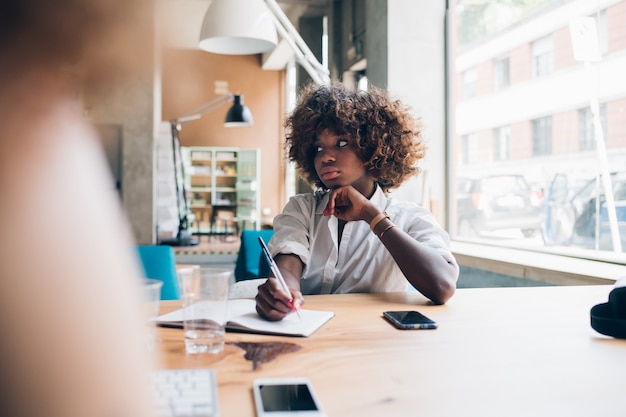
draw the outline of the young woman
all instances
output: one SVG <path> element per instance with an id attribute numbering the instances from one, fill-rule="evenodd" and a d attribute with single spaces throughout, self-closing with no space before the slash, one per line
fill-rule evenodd
<path id="1" fill-rule="evenodd" d="M 436 304 L 443 304 L 454 294 L 459 268 L 449 248 L 449 237 L 429 211 L 411 202 L 396 201 L 385 194 L 418 172 L 417 162 L 425 156 L 425 145 L 422 140 L 420 126 L 407 107 L 378 88 L 366 92 L 349 90 L 339 83 L 309 88 L 303 91 L 296 108 L 286 120 L 288 153 L 301 175 L 318 188 L 314 193 L 293 196 L 274 221 L 275 232 L 268 246 L 292 294 L 286 294 L 274 278 L 260 286 L 256 299 L 258 314 L 269 320 L 279 320 L 302 303 L 302 294 L 404 291 L 408 283 Z"/>

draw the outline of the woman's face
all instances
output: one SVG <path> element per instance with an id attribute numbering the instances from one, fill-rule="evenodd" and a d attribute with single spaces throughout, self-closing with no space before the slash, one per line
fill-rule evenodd
<path id="1" fill-rule="evenodd" d="M 328 130 L 325 130 L 319 134 L 314 144 L 315 149 L 314 164 L 317 174 L 322 182 L 328 189 L 332 189 L 347 185 L 351 185 L 365 195 L 370 195 L 373 185 L 373 179 L 367 173 L 364 163 L 355 152 L 353 139 L 346 135 L 337 135 Z"/>

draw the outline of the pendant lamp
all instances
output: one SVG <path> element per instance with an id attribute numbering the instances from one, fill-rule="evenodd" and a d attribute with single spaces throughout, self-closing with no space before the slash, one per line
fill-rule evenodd
<path id="1" fill-rule="evenodd" d="M 253 118 L 249 108 L 243 105 L 243 96 L 238 94 L 234 96 L 234 100 L 233 104 L 229 109 L 226 115 L 224 125 L 226 127 L 236 127 L 251 126 L 253 123 Z"/>
<path id="2" fill-rule="evenodd" d="M 208 52 L 219 54 L 237 55 L 258 54 L 275 48 L 278 42 L 276 28 L 270 11 L 263 0 L 212 0 L 204 18 L 200 34 L 199 48 Z"/>

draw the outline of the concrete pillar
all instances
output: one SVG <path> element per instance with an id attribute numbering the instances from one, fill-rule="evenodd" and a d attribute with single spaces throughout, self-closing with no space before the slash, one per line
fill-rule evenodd
<path id="1" fill-rule="evenodd" d="M 367 64 L 366 74 L 370 83 L 389 90 L 392 95 L 399 98 L 413 109 L 416 115 L 421 118 L 423 125 L 423 134 L 428 146 L 428 155 L 421 165 L 427 175 L 423 175 L 407 183 L 393 193 L 398 198 L 430 205 L 428 199 L 432 204 L 431 209 L 441 222 L 445 224 L 446 178 L 446 105 L 445 24 L 446 2 L 427 0 L 366 0 L 366 20 L 365 53 Z"/>
<path id="2" fill-rule="evenodd" d="M 89 118 L 97 125 L 114 127 L 121 134 L 121 173 L 121 189 L 123 209 L 131 227 L 135 239 L 138 244 L 156 244 L 156 210 L 155 197 L 156 137 L 161 116 L 161 106 L 160 83 L 156 42 L 154 10 L 145 10 L 145 19 L 138 20 L 133 32 L 133 38 L 127 41 L 141 58 L 131 63 L 132 67 L 117 68 L 113 65 L 103 78 L 89 80 L 85 88 L 84 106 Z"/>

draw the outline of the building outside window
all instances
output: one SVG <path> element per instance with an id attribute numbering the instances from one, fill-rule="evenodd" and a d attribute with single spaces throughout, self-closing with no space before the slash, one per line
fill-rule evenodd
<path id="1" fill-rule="evenodd" d="M 510 156 L 510 126 L 504 126 L 502 127 L 498 127 L 494 129 L 494 160 L 501 161 L 508 160 Z"/>
<path id="2" fill-rule="evenodd" d="M 603 182 L 595 180 L 604 170 L 601 163 L 603 152 L 612 181 L 621 247 L 626 251 L 626 202 L 618 191 L 625 189 L 626 167 L 626 84 L 623 70 L 626 66 L 626 36 L 624 30 L 626 0 L 494 0 L 475 2 L 456 0 L 451 3 L 454 32 L 449 50 L 454 52 L 451 61 L 453 131 L 450 136 L 452 156 L 450 171 L 458 181 L 449 187 L 455 191 L 470 179 L 477 181 L 505 175 L 520 185 L 518 194 L 503 189 L 493 200 L 488 212 L 478 214 L 492 217 L 497 213 L 510 213 L 504 219 L 512 220 L 489 228 L 480 228 L 480 221 L 470 225 L 473 233 L 459 234 L 461 218 L 468 219 L 455 192 L 451 192 L 449 228 L 452 238 L 490 244 L 602 259 L 610 252 L 614 252 L 604 196 L 597 206 L 591 199 L 604 195 Z M 571 19 L 590 16 L 595 19 L 600 60 L 586 65 L 574 58 L 570 26 Z M 600 104 L 600 117 L 606 143 L 601 154 L 596 147 L 595 129 L 589 106 L 595 98 Z M 470 97 L 467 93 L 468 85 L 473 85 Z M 583 189 L 593 191 L 577 195 Z M 600 211 L 591 213 L 584 207 Z M 491 84 L 480 80 L 493 80 Z"/>
<path id="3" fill-rule="evenodd" d="M 593 115 L 590 106 L 578 110 L 578 115 L 579 127 L 578 131 L 579 135 L 579 151 L 590 151 L 596 149 L 596 143 L 595 130 L 593 120 Z M 600 118 L 604 136 L 606 139 L 606 105 L 602 103 L 599 107 L 600 113 Z"/>
<path id="4" fill-rule="evenodd" d="M 469 69 L 464 72 L 462 76 L 463 80 L 463 98 L 468 99 L 476 96 L 477 82 L 477 73 L 475 69 Z"/>
<path id="5" fill-rule="evenodd" d="M 552 36 L 549 35 L 532 42 L 532 59 L 533 77 L 539 77 L 547 75 L 551 73 L 553 68 L 553 47 Z"/>
<path id="6" fill-rule="evenodd" d="M 509 60 L 508 56 L 504 56 L 506 57 L 501 57 L 494 60 L 494 86 L 495 90 L 499 90 L 509 86 Z"/>
<path id="7" fill-rule="evenodd" d="M 549 116 L 532 120 L 532 130 L 533 156 L 537 156 L 548 155 L 552 153 L 552 118 Z"/>
<path id="8" fill-rule="evenodd" d="M 597 27 L 598 35 L 599 50 L 600 54 L 604 56 L 608 53 L 609 40 L 608 25 L 607 20 L 606 9 L 600 11 L 594 15 L 590 16 L 595 18 Z"/>
<path id="9" fill-rule="evenodd" d="M 463 139 L 462 154 L 462 165 L 469 165 L 476 162 L 477 146 L 477 139 L 475 134 L 467 134 L 469 135 L 464 135 Z"/>

